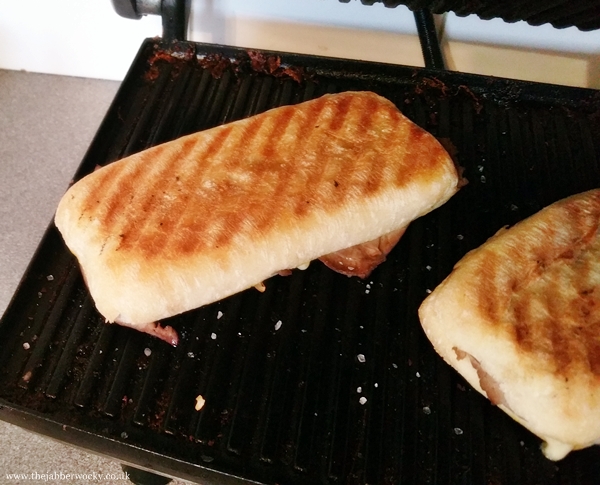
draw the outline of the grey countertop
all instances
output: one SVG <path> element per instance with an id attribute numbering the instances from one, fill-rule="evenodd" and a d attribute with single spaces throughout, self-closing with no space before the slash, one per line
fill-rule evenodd
<path id="1" fill-rule="evenodd" d="M 52 219 L 56 205 L 85 153 L 119 86 L 118 82 L 0 70 L 0 315 L 4 312 L 46 228 Z M 0 442 L 3 446 L 0 455 L 0 484 L 37 483 L 57 483 L 50 480 L 31 480 L 31 474 L 61 473 L 82 474 L 92 473 L 115 474 L 115 479 L 98 481 L 93 483 L 130 483 L 118 477 L 122 472 L 119 461 L 89 453 L 0 421 Z M 70 480 L 59 483 L 88 484 L 88 480 Z M 30 479 L 9 477 L 8 474 L 28 474 Z M 189 483 L 181 480 L 173 480 L 172 485 Z"/>

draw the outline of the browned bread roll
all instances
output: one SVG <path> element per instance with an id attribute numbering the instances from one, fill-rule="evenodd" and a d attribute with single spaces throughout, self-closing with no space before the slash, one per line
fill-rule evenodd
<path id="1" fill-rule="evenodd" d="M 321 97 L 298 105 L 280 107 L 255 116 L 187 136 L 137 153 L 100 169 L 74 184 L 61 200 L 54 220 L 66 243 L 78 260 L 98 310 L 107 320 L 152 332 L 153 322 L 205 305 L 256 285 L 281 270 L 292 269 L 320 257 L 392 233 L 447 201 L 458 189 L 459 177 L 451 158 L 434 137 L 411 122 L 388 100 L 370 92 L 349 92 Z"/>
<path id="2" fill-rule="evenodd" d="M 438 353 L 476 389 L 516 420 L 544 440 L 543 451 L 549 459 L 558 460 L 574 449 L 580 449 L 600 442 L 600 238 L 598 233 L 600 218 L 600 190 L 592 190 L 557 202 L 509 229 L 504 229 L 458 262 L 452 272 L 425 300 L 419 310 L 422 326 Z"/>

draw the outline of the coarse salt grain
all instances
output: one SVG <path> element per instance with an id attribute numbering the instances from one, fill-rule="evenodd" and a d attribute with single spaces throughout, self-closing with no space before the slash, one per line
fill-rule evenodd
<path id="1" fill-rule="evenodd" d="M 423 413 L 427 415 L 431 414 L 431 410 L 428 406 L 424 406 L 423 409 Z"/>
<path id="2" fill-rule="evenodd" d="M 188 352 L 187 355 L 189 358 L 194 358 L 194 353 L 192 352 Z"/>
<path id="3" fill-rule="evenodd" d="M 206 401 L 205 400 L 202 395 L 198 395 L 196 398 L 195 409 L 196 411 L 200 411 L 204 406 Z"/>
<path id="4" fill-rule="evenodd" d="M 360 387 L 357 387 L 357 393 L 361 393 L 362 391 L 362 387 L 358 386 Z"/>
<path id="5" fill-rule="evenodd" d="M 150 356 L 152 352 L 150 348 L 145 348 L 144 351 L 145 356 L 149 357 Z"/>
<path id="6" fill-rule="evenodd" d="M 278 320 L 275 325 L 274 327 L 275 331 L 277 331 L 281 328 L 282 324 L 282 321 L 280 320 Z"/>
<path id="7" fill-rule="evenodd" d="M 358 354 L 357 356 L 357 360 L 362 363 L 364 363 L 366 360 L 365 356 L 362 354 Z"/>
<path id="8" fill-rule="evenodd" d="M 222 318 L 223 314 L 223 312 L 222 311 L 218 311 L 217 315 L 217 319 L 218 319 Z"/>
<path id="9" fill-rule="evenodd" d="M 364 396 L 360 398 L 359 401 L 360 404 L 363 405 L 367 402 L 367 398 L 365 398 Z"/>
<path id="10" fill-rule="evenodd" d="M 216 340 L 217 336 L 216 333 L 212 332 L 214 333 L 211 333 L 211 338 L 212 340 Z"/>
<path id="11" fill-rule="evenodd" d="M 23 347 L 25 350 L 29 350 L 30 348 L 30 344 L 28 342 L 24 342 L 26 343 L 23 343 Z"/>
<path id="12" fill-rule="evenodd" d="M 457 435 L 461 435 L 463 434 L 463 430 L 461 428 L 455 427 L 454 429 L 454 433 Z"/>
<path id="13" fill-rule="evenodd" d="M 46 277 L 48 281 L 52 281 L 54 280 L 54 276 L 53 275 L 49 275 Z"/>

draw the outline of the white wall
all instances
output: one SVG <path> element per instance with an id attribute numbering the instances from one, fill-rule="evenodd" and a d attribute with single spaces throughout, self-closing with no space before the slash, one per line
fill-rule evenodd
<path id="1" fill-rule="evenodd" d="M 122 79 L 136 52 L 142 39 L 148 36 L 161 35 L 161 22 L 159 17 L 148 17 L 138 22 L 119 17 L 114 11 L 110 0 L 0 0 L 0 68 L 108 79 Z"/>
<path id="2" fill-rule="evenodd" d="M 242 46 L 422 66 L 423 62 L 412 13 L 405 8 L 387 9 L 382 5 L 364 6 L 357 0 L 345 5 L 337 0 L 193 0 L 189 37 L 193 40 Z M 161 23 L 159 17 L 151 16 L 136 21 L 121 18 L 113 10 L 111 0 L 0 0 L 0 68 L 109 79 L 122 79 L 143 39 L 161 34 Z M 575 28 L 557 30 L 550 26 L 532 27 L 524 23 L 508 24 L 501 21 L 483 21 L 474 16 L 461 18 L 449 13 L 444 22 L 443 44 L 449 68 L 463 71 L 580 86 L 600 87 L 600 31 L 582 33 Z"/>

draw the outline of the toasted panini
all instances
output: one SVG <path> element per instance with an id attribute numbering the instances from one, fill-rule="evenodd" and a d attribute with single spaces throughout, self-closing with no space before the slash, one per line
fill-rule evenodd
<path id="1" fill-rule="evenodd" d="M 438 353 L 476 389 L 520 423 L 544 440 L 543 450 L 548 459 L 559 460 L 571 451 L 600 443 L 600 190 L 593 190 L 558 201 L 509 229 L 503 230 L 459 261 L 452 272 L 425 300 L 419 310 L 422 326 Z"/>
<path id="2" fill-rule="evenodd" d="M 54 220 L 68 247 L 77 257 L 96 306 L 105 319 L 153 333 L 161 332 L 153 322 L 205 305 L 254 286 L 282 270 L 293 269 L 319 257 L 390 234 L 447 201 L 458 190 L 459 176 L 452 160 L 435 138 L 405 118 L 392 102 L 371 92 L 349 92 L 321 97 L 298 105 L 276 108 L 256 116 L 183 137 L 130 156 L 93 172 L 72 186 L 61 200 Z"/>

